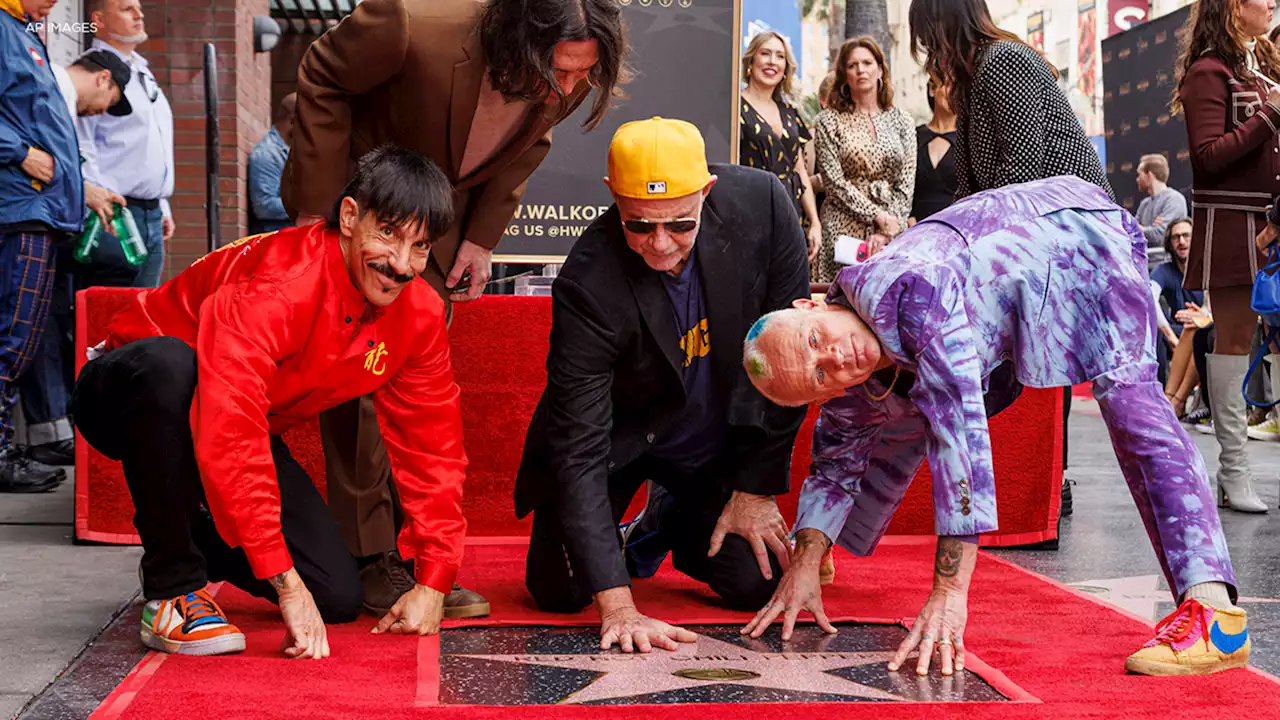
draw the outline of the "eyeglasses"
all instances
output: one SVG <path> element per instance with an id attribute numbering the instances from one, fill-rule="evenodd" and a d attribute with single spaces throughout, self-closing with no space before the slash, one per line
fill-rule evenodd
<path id="1" fill-rule="evenodd" d="M 137 75 L 147 97 L 150 102 L 154 103 L 158 100 L 160 93 L 160 89 L 151 76 L 141 70 L 137 70 Z"/>
<path id="2" fill-rule="evenodd" d="M 674 234 L 685 234 L 691 232 L 697 228 L 699 222 L 698 218 L 685 218 L 653 219 L 644 218 L 640 219 L 623 221 L 625 229 L 633 234 L 646 235 L 656 232 L 659 226 L 665 226 L 668 232 Z"/>

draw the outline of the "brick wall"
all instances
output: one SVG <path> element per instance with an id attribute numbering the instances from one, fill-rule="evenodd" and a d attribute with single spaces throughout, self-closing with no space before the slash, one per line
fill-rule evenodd
<path id="1" fill-rule="evenodd" d="M 181 271 L 207 251 L 205 204 L 205 135 L 203 49 L 206 42 L 215 43 L 218 67 L 220 142 L 220 240 L 225 244 L 245 235 L 247 222 L 247 160 L 252 147 L 270 127 L 271 66 L 268 55 L 253 52 L 252 17 L 269 14 L 268 0 L 167 0 L 163 2 L 144 2 L 149 40 L 138 50 L 146 57 L 172 105 L 175 117 L 175 194 L 171 200 L 177 229 L 167 248 L 166 279 Z"/>

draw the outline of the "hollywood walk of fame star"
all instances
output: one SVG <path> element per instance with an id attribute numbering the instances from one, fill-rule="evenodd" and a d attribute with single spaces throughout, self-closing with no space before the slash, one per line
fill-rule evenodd
<path id="1" fill-rule="evenodd" d="M 887 662 L 895 654 L 891 651 L 774 653 L 757 651 L 699 634 L 696 644 L 683 645 L 675 652 L 656 649 L 647 654 L 602 653 L 596 654 L 524 654 L 490 655 L 463 654 L 456 657 L 597 672 L 602 674 L 591 683 L 559 701 L 563 704 L 581 704 L 726 683 L 749 687 L 826 694 L 873 700 L 900 701 L 903 697 L 834 675 L 827 671 Z"/>

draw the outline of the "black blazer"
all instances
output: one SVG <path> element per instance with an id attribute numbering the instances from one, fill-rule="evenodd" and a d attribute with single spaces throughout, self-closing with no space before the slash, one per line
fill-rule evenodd
<path id="1" fill-rule="evenodd" d="M 677 417 L 686 402 L 682 376 L 683 358 L 669 300 L 660 276 L 626 245 L 616 205 L 592 223 L 577 241 L 553 286 L 553 320 L 547 368 L 549 382 L 531 420 L 515 490 L 516 514 L 521 517 L 548 501 L 565 526 L 561 529 L 570 563 L 592 593 L 630 583 L 620 552 L 607 489 L 609 476 L 641 457 Z M 711 165 L 711 172 L 720 178 L 704 204 L 694 249 L 707 305 L 712 365 L 720 397 L 727 398 L 729 428 L 724 455 L 730 468 L 723 479 L 729 488 L 757 494 L 783 494 L 788 491 L 792 446 L 805 409 L 779 407 L 765 400 L 752 386 L 742 367 L 742 343 L 749 328 L 762 315 L 809 295 L 806 244 L 792 200 L 774 174 L 733 165 Z"/>
<path id="2" fill-rule="evenodd" d="M 978 54 L 966 107 L 958 109 L 956 147 L 957 199 L 984 190 L 1063 175 L 1074 175 L 1105 189 L 1114 201 L 1114 194 L 1103 170 L 1099 156 L 1088 140 L 1047 62 L 1030 46 L 1003 40 L 993 43 Z"/>

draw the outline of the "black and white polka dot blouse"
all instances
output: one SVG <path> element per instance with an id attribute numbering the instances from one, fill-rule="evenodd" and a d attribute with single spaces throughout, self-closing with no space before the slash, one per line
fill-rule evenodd
<path id="1" fill-rule="evenodd" d="M 1033 48 L 1015 42 L 997 42 L 980 52 L 966 106 L 959 115 L 956 154 L 959 197 L 988 189 L 1062 175 L 1074 175 L 1102 187 L 1115 199 L 1098 156 L 1054 77 L 1049 65 Z"/>

